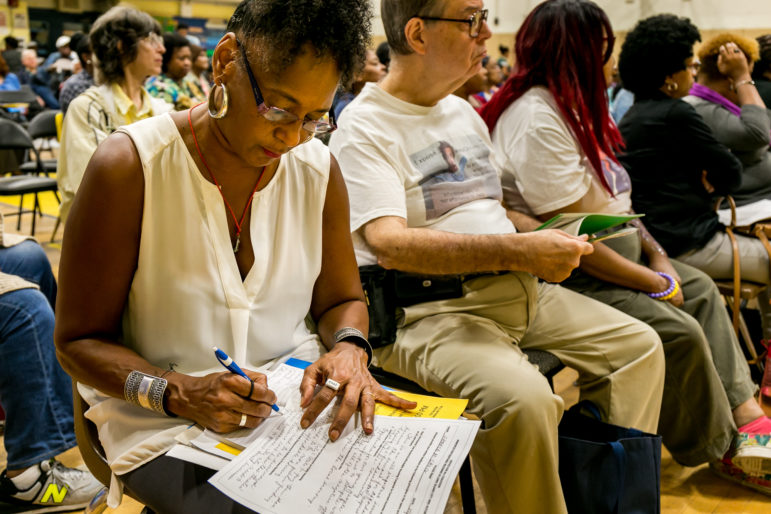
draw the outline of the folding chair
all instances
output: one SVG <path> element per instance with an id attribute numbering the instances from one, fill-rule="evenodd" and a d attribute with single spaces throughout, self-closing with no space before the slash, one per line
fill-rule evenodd
<path id="1" fill-rule="evenodd" d="M 733 261 L 733 280 L 714 280 L 714 281 L 730 310 L 732 315 L 732 324 L 738 338 L 743 341 L 750 357 L 747 363 L 756 365 L 760 372 L 763 373 L 764 367 L 763 359 L 759 357 L 741 310 L 751 300 L 757 298 L 759 294 L 765 290 L 767 285 L 741 280 L 741 264 L 739 254 L 738 242 L 735 235 L 736 225 L 736 205 L 732 197 L 726 196 L 731 212 L 731 223 L 725 228 L 731 242 Z M 724 198 L 718 198 L 716 209 L 717 211 L 720 207 Z"/>
<path id="2" fill-rule="evenodd" d="M 32 140 L 41 139 L 49 140 L 53 138 L 57 138 L 57 133 L 56 118 L 60 111 L 54 110 L 47 110 L 39 113 L 30 121 L 27 131 Z M 41 159 L 39 150 L 35 149 L 29 153 L 31 158 L 20 166 L 20 171 L 28 173 L 42 173 L 48 175 L 56 172 L 58 159 Z"/>
<path id="3" fill-rule="evenodd" d="M 21 229 L 21 216 L 26 213 L 32 213 L 31 235 L 34 235 L 36 224 L 36 214 L 42 215 L 39 202 L 38 193 L 48 191 L 53 192 L 58 202 L 59 200 L 57 184 L 55 179 L 27 174 L 0 178 L 0 196 L 12 196 L 19 195 L 20 199 L 18 212 L 8 216 L 16 215 L 20 217 L 17 222 L 17 230 Z M 29 135 L 21 125 L 10 120 L 0 119 L 0 150 L 37 152 Z M 23 200 L 25 194 L 34 194 L 35 202 L 32 210 L 23 210 Z M 7 171 L 22 171 L 20 170 L 4 170 Z"/>

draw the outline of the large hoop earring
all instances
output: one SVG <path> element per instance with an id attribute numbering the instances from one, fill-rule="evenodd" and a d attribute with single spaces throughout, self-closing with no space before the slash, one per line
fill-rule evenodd
<path id="1" fill-rule="evenodd" d="M 212 87 L 208 96 L 208 113 L 211 118 L 216 119 L 220 119 L 226 116 L 228 109 L 228 95 L 225 84 L 219 84 L 223 92 L 223 97 L 222 104 L 219 110 L 215 110 L 215 94 L 217 83 Z"/>
<path id="2" fill-rule="evenodd" d="M 672 92 L 674 92 L 678 89 L 677 84 L 673 83 L 674 82 L 670 82 L 666 84 L 666 87 L 667 91 Z"/>

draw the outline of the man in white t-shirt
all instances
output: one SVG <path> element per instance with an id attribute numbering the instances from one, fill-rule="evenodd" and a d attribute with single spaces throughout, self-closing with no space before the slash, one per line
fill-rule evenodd
<path id="1" fill-rule="evenodd" d="M 663 386 L 663 356 L 658 337 L 649 327 L 601 303 L 551 284 L 539 283 L 535 276 L 554 282 L 563 280 L 593 246 L 583 240 L 555 230 L 518 234 L 501 203 L 502 195 L 499 174 L 486 126 L 469 104 L 450 93 L 479 70 L 490 34 L 481 0 L 382 0 L 381 9 L 392 57 L 389 74 L 379 85 L 368 84 L 343 112 L 329 146 L 341 165 L 349 192 L 354 243 L 359 265 L 378 263 L 390 269 L 427 274 L 464 275 L 463 297 L 421 303 L 405 308 L 395 344 L 376 350 L 376 364 L 442 395 L 469 398 L 469 409 L 485 423 L 472 448 L 474 470 L 490 512 L 562 512 L 566 510 L 558 475 L 557 426 L 564 407 L 561 398 L 552 393 L 545 378 L 523 357 L 520 347 L 547 350 L 578 371 L 582 398 L 594 402 L 608 422 L 649 431 L 656 430 Z"/>

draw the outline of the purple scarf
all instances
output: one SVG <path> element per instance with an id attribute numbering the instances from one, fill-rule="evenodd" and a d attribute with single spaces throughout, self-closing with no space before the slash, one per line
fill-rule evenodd
<path id="1" fill-rule="evenodd" d="M 722 106 L 730 112 L 738 117 L 741 115 L 741 108 L 717 92 L 707 87 L 697 83 L 694 83 L 689 93 L 692 95 Z"/>

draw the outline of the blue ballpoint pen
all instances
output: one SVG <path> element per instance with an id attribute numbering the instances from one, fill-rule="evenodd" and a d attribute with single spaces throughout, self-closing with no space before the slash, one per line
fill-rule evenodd
<path id="1" fill-rule="evenodd" d="M 231 372 L 235 374 L 239 375 L 251 382 L 251 380 L 233 360 L 232 358 L 228 356 L 225 352 L 220 349 L 216 347 L 212 347 L 214 351 L 215 356 L 220 363 Z M 272 404 L 271 407 L 275 412 L 279 412 L 279 408 L 276 404 Z"/>

